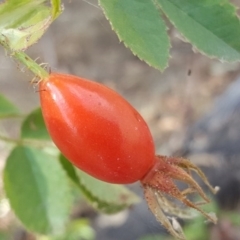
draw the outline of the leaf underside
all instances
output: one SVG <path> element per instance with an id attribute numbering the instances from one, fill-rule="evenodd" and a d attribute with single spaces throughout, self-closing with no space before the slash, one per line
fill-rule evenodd
<path id="1" fill-rule="evenodd" d="M 46 128 L 40 107 L 32 112 L 25 118 L 21 127 L 21 137 L 23 138 L 41 140 L 48 140 L 50 141 L 51 139 Z"/>

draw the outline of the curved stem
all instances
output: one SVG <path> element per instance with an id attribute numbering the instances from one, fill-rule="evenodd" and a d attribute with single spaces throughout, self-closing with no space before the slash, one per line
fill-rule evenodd
<path id="1" fill-rule="evenodd" d="M 13 51 L 9 48 L 8 44 L 4 41 L 0 41 L 0 43 L 6 50 L 9 54 L 19 62 L 20 62 L 30 70 L 33 74 L 41 79 L 47 78 L 49 75 L 49 73 L 37 63 L 32 59 L 25 53 L 22 51 Z"/>
<path id="2" fill-rule="evenodd" d="M 0 120 L 3 120 L 11 118 L 25 118 L 26 116 L 27 115 L 17 114 L 8 114 L 10 115 L 0 116 Z"/>
<path id="3" fill-rule="evenodd" d="M 10 143 L 17 144 L 21 143 L 20 142 L 19 140 L 10 138 L 5 136 L 0 135 L 0 140 Z"/>
<path id="4" fill-rule="evenodd" d="M 33 146 L 42 148 L 43 147 L 54 147 L 54 144 L 50 141 L 46 141 L 31 139 L 15 139 L 11 138 L 1 135 L 0 136 L 0 142 L 2 139 L 2 141 L 18 145 L 31 145 Z"/>
<path id="5" fill-rule="evenodd" d="M 41 79 L 43 79 L 49 76 L 49 73 L 38 64 L 26 54 L 23 52 L 15 52 L 11 53 L 11 57 L 12 56 L 19 61 L 24 65 L 37 76 Z"/>

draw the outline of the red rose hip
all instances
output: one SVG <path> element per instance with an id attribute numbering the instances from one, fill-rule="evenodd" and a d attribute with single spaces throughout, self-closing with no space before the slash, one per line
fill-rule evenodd
<path id="1" fill-rule="evenodd" d="M 204 212 L 200 207 L 203 203 L 208 203 L 209 200 L 201 188 L 191 175 L 191 171 L 196 172 L 210 189 L 214 193 L 218 190 L 212 188 L 202 171 L 186 159 L 161 156 L 155 156 L 155 152 L 153 140 L 151 134 L 147 125 L 140 115 L 127 101 L 114 91 L 101 84 L 74 76 L 70 75 L 55 73 L 51 73 L 48 78 L 42 79 L 39 86 L 40 99 L 44 120 L 50 135 L 53 141 L 65 157 L 70 161 L 78 168 L 98 179 L 111 183 L 125 184 L 140 181 L 144 189 L 144 193 L 150 209 L 156 217 L 169 231 L 174 237 L 181 240 L 185 239 L 184 235 L 176 219 L 167 217 L 164 212 L 181 217 L 191 217 L 191 213 L 187 212 L 188 208 L 193 208 L 199 211 L 208 219 L 213 222 L 217 222 L 214 214 Z M 192 202 L 187 196 L 193 193 L 197 193 L 205 201 L 200 204 Z M 167 196 L 173 197 L 184 203 L 187 208 L 182 210 L 171 202 Z M 188 185 L 185 190 L 179 190 L 174 180 L 182 181 Z"/>
<path id="2" fill-rule="evenodd" d="M 40 98 L 44 119 L 48 130 L 56 146 L 60 149 L 64 156 L 70 160 L 75 166 L 95 177 L 101 180 L 112 183 L 132 183 L 142 179 L 155 163 L 155 153 L 153 140 L 147 125 L 138 112 L 125 100 L 118 94 L 112 90 L 102 85 L 95 82 L 73 76 L 60 74 L 52 73 L 48 80 L 40 82 Z"/>

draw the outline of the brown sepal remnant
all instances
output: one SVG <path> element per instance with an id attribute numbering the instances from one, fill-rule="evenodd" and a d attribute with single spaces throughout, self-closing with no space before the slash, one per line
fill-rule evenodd
<path id="1" fill-rule="evenodd" d="M 177 239 L 184 240 L 185 237 L 181 227 L 176 218 L 167 216 L 164 214 L 167 213 L 182 218 L 191 218 L 197 215 L 190 209 L 195 209 L 207 218 L 210 222 L 216 223 L 217 219 L 214 213 L 207 213 L 200 208 L 201 205 L 209 203 L 210 201 L 200 186 L 193 178 L 191 175 L 191 171 L 195 171 L 214 194 L 218 191 L 218 187 L 214 188 L 211 186 L 203 172 L 196 166 L 186 159 L 162 156 L 156 156 L 156 163 L 146 176 L 141 180 L 144 190 L 145 197 L 150 209 L 156 217 L 158 221 L 162 223 L 165 228 Z M 196 193 L 204 200 L 200 202 L 194 202 L 189 199 L 189 194 Z M 177 199 L 187 207 L 182 209 L 167 198 L 168 196 Z M 182 190 L 179 189 L 174 181 L 175 180 L 180 181 L 188 185 L 187 189 Z"/>

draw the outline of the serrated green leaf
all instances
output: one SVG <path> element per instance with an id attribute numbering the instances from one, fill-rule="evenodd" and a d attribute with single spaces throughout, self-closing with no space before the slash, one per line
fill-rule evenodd
<path id="1" fill-rule="evenodd" d="M 68 179 L 64 170 L 56 159 L 42 151 L 32 148 L 18 146 L 12 151 L 7 160 L 4 172 L 4 186 L 6 194 L 9 199 L 12 208 L 17 216 L 27 229 L 39 233 L 56 233 L 64 231 L 65 224 L 68 218 L 72 201 L 71 191 L 68 183 Z"/>
<path id="2" fill-rule="evenodd" d="M 153 1 L 149 0 L 148 1 L 144 0 L 98 0 L 112 26 L 121 41 L 124 41 L 125 45 L 130 48 L 134 55 L 136 55 L 141 59 L 148 63 L 149 65 L 161 70 L 164 70 L 167 66 L 169 55 L 169 51 L 170 45 L 165 25 Z"/>
<path id="3" fill-rule="evenodd" d="M 29 114 L 24 121 L 21 128 L 21 138 L 32 139 L 45 140 L 49 140 L 51 139 L 46 128 L 43 118 L 41 109 L 39 108 Z"/>
<path id="4" fill-rule="evenodd" d="M 78 185 L 84 195 L 90 202 L 94 207 L 103 212 L 108 213 L 115 213 L 120 211 L 126 208 L 139 201 L 139 197 L 125 187 L 121 185 L 105 183 L 92 177 L 78 169 L 74 168 L 72 164 L 63 156 L 61 156 L 61 163 L 71 179 Z M 76 180 L 76 175 L 78 179 Z"/>
<path id="5" fill-rule="evenodd" d="M 199 51 L 204 53 L 210 57 L 216 57 L 223 61 L 240 61 L 240 22 L 236 14 L 236 9 L 226 0 L 156 0 L 160 7 L 169 19 L 185 38 L 199 50 Z"/>
<path id="6" fill-rule="evenodd" d="M 15 105 L 13 104 L 2 95 L 0 95 L 0 118 L 11 117 L 11 116 L 15 116 L 19 114 L 19 111 Z"/>
<path id="7" fill-rule="evenodd" d="M 15 0 L 8 0 L 0 5 L 0 43 L 6 45 L 13 51 L 23 51 L 36 42 L 37 42 L 52 22 L 60 13 L 59 0 L 51 1 L 53 5 L 50 8 L 48 4 L 50 2 L 46 0 L 23 0 L 19 1 Z"/>
<path id="8" fill-rule="evenodd" d="M 77 170 L 77 174 L 79 177 L 81 188 L 85 194 L 94 206 L 98 209 L 106 213 L 115 213 L 127 208 L 133 204 L 138 202 L 139 198 L 132 192 L 125 187 L 121 185 L 105 183 L 92 177 L 80 170 Z"/>

